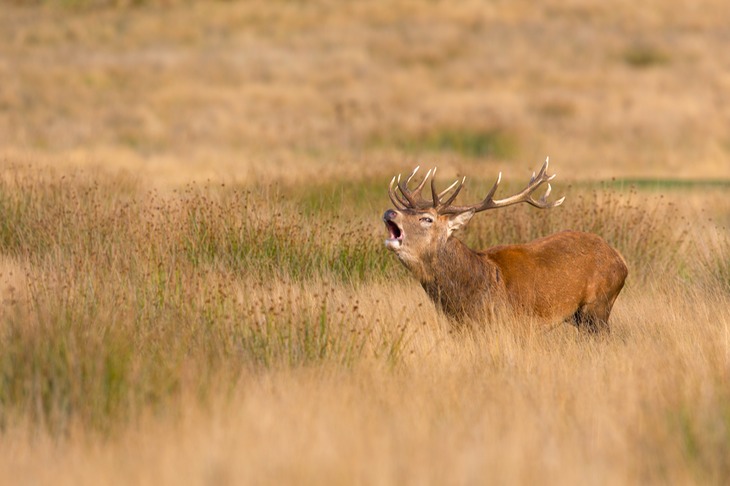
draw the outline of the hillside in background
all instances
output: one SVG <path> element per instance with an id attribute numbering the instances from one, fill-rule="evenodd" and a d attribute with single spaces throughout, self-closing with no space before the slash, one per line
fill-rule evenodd
<path id="1" fill-rule="evenodd" d="M 124 169 L 182 183 L 194 178 L 234 179 L 245 182 L 324 176 L 384 176 L 417 160 L 436 161 L 450 170 L 483 174 L 512 164 L 525 171 L 549 155 L 564 173 L 575 179 L 623 177 L 730 178 L 730 55 L 727 25 L 730 9 L 726 1 L 688 2 L 676 0 L 639 2 L 549 1 L 422 2 L 418 1 L 371 2 L 153 2 L 110 2 L 83 0 L 38 2 L 4 2 L 0 18 L 0 157 Z"/>

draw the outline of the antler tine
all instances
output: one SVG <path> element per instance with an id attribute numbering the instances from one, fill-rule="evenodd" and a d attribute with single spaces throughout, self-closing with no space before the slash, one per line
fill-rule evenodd
<path id="1" fill-rule="evenodd" d="M 410 192 L 407 187 L 407 184 L 415 174 L 419 167 L 416 168 L 411 174 L 406 181 L 401 181 L 399 175 L 397 186 L 401 193 L 409 203 L 405 205 L 408 207 L 413 207 L 417 206 L 417 201 L 411 196 Z"/>
<path id="2" fill-rule="evenodd" d="M 412 192 L 412 194 L 420 199 L 421 199 L 421 194 L 422 190 L 432 171 L 430 168 L 428 171 L 421 182 Z"/>
<path id="3" fill-rule="evenodd" d="M 406 185 L 407 186 L 420 168 L 420 166 L 416 166 L 408 178 L 405 183 Z"/>
<path id="4" fill-rule="evenodd" d="M 431 181 L 431 188 L 432 192 L 433 206 L 438 211 L 449 206 L 454 200 L 463 186 L 465 180 L 464 176 L 461 181 L 458 179 L 447 188 L 441 192 L 437 192 L 435 185 L 435 176 L 436 168 L 434 168 L 434 176 Z M 441 202 L 440 199 L 455 187 L 457 187 L 447 201 Z"/>
<path id="5" fill-rule="evenodd" d="M 502 176 L 502 172 L 501 171 L 498 173 L 498 177 L 490 191 L 487 195 L 484 200 L 488 200 L 492 199 L 501 181 Z"/>
<path id="6" fill-rule="evenodd" d="M 395 206 L 399 210 L 403 210 L 406 206 L 404 202 L 399 198 L 396 192 L 394 192 L 393 187 L 396 181 L 396 176 L 394 176 L 390 183 L 388 193 L 391 200 Z"/>
<path id="7" fill-rule="evenodd" d="M 547 184 L 547 189 L 544 195 L 539 199 L 540 207 L 550 208 L 558 206 L 562 204 L 565 199 L 565 196 L 556 201 L 550 204 L 547 200 L 551 192 L 551 184 Z M 550 177 L 550 179 L 555 176 L 554 175 Z"/>
<path id="8" fill-rule="evenodd" d="M 434 208 L 438 208 L 440 199 L 439 195 L 435 187 L 435 176 L 437 168 L 438 167 L 434 167 L 433 171 L 433 175 L 431 181 L 431 186 L 433 205 Z"/>
<path id="9" fill-rule="evenodd" d="M 452 183 L 449 187 L 442 191 L 438 194 L 439 198 L 443 197 L 446 194 L 454 188 L 460 182 L 458 179 Z"/>
<path id="10" fill-rule="evenodd" d="M 408 189 L 408 185 L 413 179 L 421 166 L 417 166 L 408 177 L 403 180 L 400 174 L 392 180 L 389 195 L 392 191 L 391 199 L 398 209 L 402 210 L 411 208 L 425 208 L 431 204 L 422 199 L 421 192 L 432 171 L 428 171 L 423 179 L 413 191 Z M 393 191 L 393 184 L 395 184 L 397 189 Z"/>
<path id="11" fill-rule="evenodd" d="M 541 167 L 537 174 L 533 171 L 532 175 L 528 184 L 528 186 L 534 182 L 535 180 L 543 178 L 547 170 L 549 162 L 549 156 Z M 552 177 L 556 176 L 554 174 Z"/>
<path id="12" fill-rule="evenodd" d="M 438 195 L 441 197 L 444 195 L 455 186 L 457 186 L 456 188 L 449 198 L 441 204 L 445 207 L 448 207 L 456 198 L 463 187 L 466 177 L 464 176 L 459 182 L 458 178 L 451 186 Z"/>

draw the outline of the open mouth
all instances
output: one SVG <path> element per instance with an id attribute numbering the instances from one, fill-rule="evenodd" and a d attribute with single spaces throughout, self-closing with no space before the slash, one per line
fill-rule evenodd
<path id="1" fill-rule="evenodd" d="M 394 222 L 390 220 L 385 220 L 385 225 L 388 230 L 389 234 L 389 238 L 385 242 L 386 247 L 393 249 L 397 249 L 402 243 L 403 233 L 400 227 Z"/>

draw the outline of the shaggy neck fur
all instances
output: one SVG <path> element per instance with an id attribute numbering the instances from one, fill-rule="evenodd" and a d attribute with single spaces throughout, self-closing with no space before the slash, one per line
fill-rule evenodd
<path id="1" fill-rule="evenodd" d="M 478 318 L 486 312 L 494 313 L 494 304 L 504 286 L 499 274 L 498 267 L 485 256 L 477 253 L 455 238 L 450 238 L 443 244 L 438 246 L 436 251 L 424 257 L 420 265 L 419 271 L 414 271 L 428 295 L 445 314 L 455 318 L 467 317 Z"/>

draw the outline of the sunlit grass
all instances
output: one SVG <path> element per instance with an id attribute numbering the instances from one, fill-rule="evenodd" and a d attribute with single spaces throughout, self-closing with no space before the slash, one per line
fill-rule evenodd
<path id="1" fill-rule="evenodd" d="M 26 264 L 27 284 L 4 314 L 2 328 L 3 356 L 0 372 L 1 419 L 7 422 L 14 414 L 28 414 L 39 426 L 61 433 L 76 421 L 103 432 L 147 409 L 163 409 L 183 393 L 204 396 L 214 383 L 243 370 L 295 368 L 324 364 L 346 369 L 367 358 L 392 366 L 400 364 L 409 335 L 407 315 L 391 323 L 372 315 L 377 310 L 342 297 L 342 289 L 396 282 L 409 286 L 409 275 L 382 246 L 383 228 L 371 211 L 376 182 L 293 189 L 260 188 L 255 190 L 196 184 L 164 195 L 138 188 L 132 180 L 96 175 L 38 176 L 16 167 L 0 186 L 0 252 Z M 630 265 L 630 282 L 648 284 L 661 278 L 718 287 L 727 286 L 727 273 L 722 256 L 698 261 L 690 251 L 699 241 L 675 207 L 658 203 L 640 193 L 600 189 L 571 190 L 569 203 L 550 211 L 513 208 L 481 214 L 462 237 L 475 248 L 525 241 L 563 229 L 580 229 L 600 234 L 621 251 Z M 722 239 L 706 250 L 708 255 L 723 255 Z M 390 301 L 381 310 L 398 315 Z M 469 198 L 482 185 L 478 183 L 462 197 Z"/>

